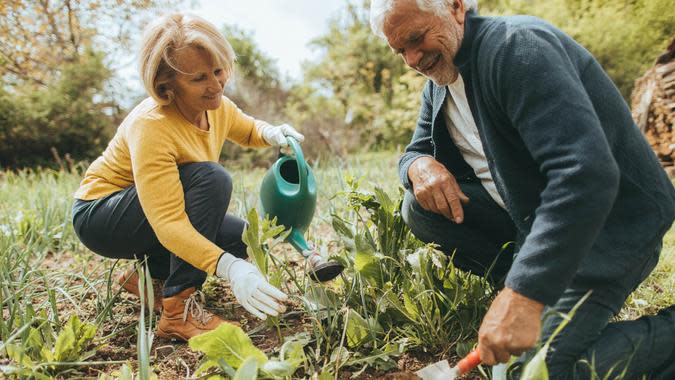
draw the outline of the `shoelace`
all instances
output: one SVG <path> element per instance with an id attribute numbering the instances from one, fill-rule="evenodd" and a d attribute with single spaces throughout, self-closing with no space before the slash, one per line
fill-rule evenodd
<path id="1" fill-rule="evenodd" d="M 204 294 L 198 290 L 193 293 L 184 301 L 185 305 L 183 313 L 183 319 L 184 323 L 187 319 L 188 313 L 189 312 L 193 318 L 197 319 L 200 323 L 205 324 L 212 318 L 212 314 L 203 308 L 202 304 L 205 303 L 205 299 Z"/>

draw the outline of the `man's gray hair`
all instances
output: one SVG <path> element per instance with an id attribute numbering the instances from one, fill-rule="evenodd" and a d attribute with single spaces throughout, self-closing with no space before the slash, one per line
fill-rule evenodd
<path id="1" fill-rule="evenodd" d="M 372 0 L 370 8 L 370 23 L 372 31 L 378 36 L 384 39 L 387 39 L 383 31 L 385 18 L 392 10 L 397 0 Z M 440 15 L 444 15 L 448 14 L 447 7 L 452 6 L 457 0 L 415 0 L 417 5 L 421 10 L 431 12 Z M 465 11 L 467 11 L 472 9 L 477 10 L 478 4 L 478 0 L 463 0 Z"/>

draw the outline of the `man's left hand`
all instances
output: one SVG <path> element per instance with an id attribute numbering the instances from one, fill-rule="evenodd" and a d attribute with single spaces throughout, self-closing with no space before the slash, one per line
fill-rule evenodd
<path id="1" fill-rule="evenodd" d="M 509 288 L 505 288 L 500 292 L 491 305 L 483 320 L 479 332 L 479 340 L 478 347 L 482 362 L 487 365 L 494 365 L 498 363 L 507 363 L 512 355 L 520 355 L 529 349 L 535 346 L 539 337 L 541 326 L 541 314 L 544 308 L 543 304 L 522 295 Z"/>

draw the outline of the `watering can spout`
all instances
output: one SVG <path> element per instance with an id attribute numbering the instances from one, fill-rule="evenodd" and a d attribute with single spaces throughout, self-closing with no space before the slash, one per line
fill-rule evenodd
<path id="1" fill-rule="evenodd" d="M 308 243 L 303 236 L 303 232 L 296 228 L 292 228 L 291 233 L 288 235 L 287 240 L 298 252 L 303 252 L 311 249 Z"/>

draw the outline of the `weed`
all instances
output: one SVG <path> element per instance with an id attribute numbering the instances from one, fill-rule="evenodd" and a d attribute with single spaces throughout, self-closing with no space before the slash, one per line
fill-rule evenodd
<path id="1" fill-rule="evenodd" d="M 265 233 L 277 227 L 273 222 L 251 217 L 258 198 L 257 190 L 264 170 L 232 171 L 236 182 L 233 203 L 227 211 L 257 222 L 257 230 L 251 226 L 251 256 L 277 285 L 293 298 L 296 308 L 274 321 L 258 325 L 247 333 L 253 335 L 275 329 L 278 335 L 296 335 L 300 329 L 306 332 L 296 338 L 302 343 L 305 360 L 298 364 L 292 377 L 310 377 L 322 380 L 333 379 L 348 369 L 355 378 L 374 369 L 386 370 L 397 366 L 396 360 L 406 351 L 416 356 L 420 351 L 446 356 L 448 349 L 464 355 L 475 343 L 475 333 L 492 291 L 482 280 L 456 270 L 447 257 L 413 238 L 400 219 L 398 203 L 401 193 L 396 191 L 395 153 L 370 154 L 351 157 L 349 161 L 323 161 L 314 165 L 319 194 L 316 215 L 307 236 L 320 250 L 346 266 L 344 274 L 331 283 L 319 284 L 310 281 L 300 266 L 287 265 L 287 260 L 302 260 L 299 254 L 282 252 L 278 257 L 269 254 L 283 240 L 283 234 Z M 82 173 L 77 170 L 0 172 L 0 366 L 0 371 L 33 371 L 11 377 L 95 377 L 98 371 L 110 372 L 112 377 L 129 380 L 139 379 L 143 370 L 152 379 L 154 369 L 160 378 L 181 377 L 171 370 L 172 356 L 154 355 L 150 349 L 153 317 L 146 308 L 139 314 L 138 302 L 120 301 L 112 275 L 116 262 L 93 255 L 78 240 L 70 224 L 72 193 L 77 187 Z M 666 234 L 661 261 L 652 275 L 628 300 L 619 319 L 633 319 L 675 303 L 675 232 Z M 66 328 L 73 332 L 72 336 L 87 336 L 87 326 L 94 325 L 97 333 L 88 344 L 84 342 L 74 349 L 68 362 L 49 361 L 30 345 L 38 337 L 44 341 L 45 355 L 56 355 L 56 341 Z M 281 355 L 281 340 L 264 353 L 269 361 L 287 361 L 290 354 Z M 33 362 L 33 369 L 10 357 L 6 346 Z M 178 365 L 193 373 L 197 366 L 181 360 Z M 80 328 L 67 327 L 74 316 L 80 320 Z M 223 375 L 222 367 L 214 366 L 206 371 Z M 361 176 L 359 182 L 349 176 L 355 173 Z"/>
<path id="2" fill-rule="evenodd" d="M 303 348 L 308 339 L 303 335 L 286 340 L 281 347 L 278 359 L 269 359 L 264 353 L 254 346 L 247 334 L 238 326 L 227 323 L 223 323 L 213 331 L 191 338 L 189 342 L 190 347 L 205 354 L 204 361 L 195 374 L 199 376 L 206 374 L 212 376 L 218 374 L 228 376 L 235 379 L 254 380 L 258 378 L 273 379 L 281 379 L 290 378 L 295 372 L 306 360 Z"/>
<path id="3" fill-rule="evenodd" d="M 31 315 L 36 324 L 21 331 L 22 337 L 21 344 L 7 343 L 3 346 L 9 356 L 17 365 L 3 367 L 2 371 L 6 374 L 11 374 L 23 376 L 32 376 L 38 378 L 47 378 L 68 368 L 71 363 L 84 361 L 93 356 L 96 350 L 91 350 L 96 332 L 96 328 L 93 324 L 82 323 L 78 317 L 73 315 L 57 335 L 46 317 L 45 312 L 38 316 Z"/>

